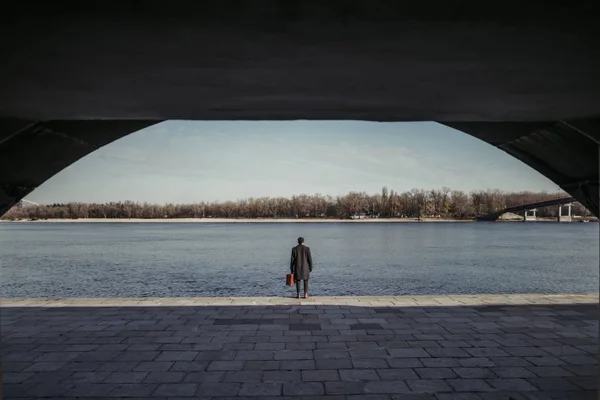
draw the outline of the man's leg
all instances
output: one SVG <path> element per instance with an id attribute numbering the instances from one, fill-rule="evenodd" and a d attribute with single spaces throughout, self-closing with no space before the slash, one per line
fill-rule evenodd
<path id="1" fill-rule="evenodd" d="M 304 297 L 307 298 L 309 297 L 308 290 L 308 279 L 307 279 L 305 280 L 304 281 Z"/>
<path id="2" fill-rule="evenodd" d="M 298 298 L 300 298 L 300 284 L 301 286 L 300 280 L 296 280 L 297 297 Z"/>

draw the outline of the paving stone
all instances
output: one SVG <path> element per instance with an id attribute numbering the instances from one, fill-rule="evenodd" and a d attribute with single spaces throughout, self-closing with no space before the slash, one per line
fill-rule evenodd
<path id="1" fill-rule="evenodd" d="M 159 356 L 160 352 L 156 351 L 127 351 L 119 354 L 118 356 L 105 359 L 105 360 L 126 361 L 153 361 Z M 156 360 L 159 361 L 170 361 L 168 360 Z"/>
<path id="2" fill-rule="evenodd" d="M 88 368 L 72 365 L 72 370 L 77 371 L 96 371 L 107 371 L 111 372 L 122 371 L 131 371 L 140 364 L 139 362 L 109 361 L 110 362 L 98 363 L 93 363 L 93 365 Z M 71 365 L 68 364 L 60 370 L 64 370 Z M 85 362 L 84 362 L 84 364 L 90 364 Z"/>
<path id="3" fill-rule="evenodd" d="M 2 376 L 2 383 L 7 384 L 13 384 L 20 383 L 26 380 L 34 375 L 34 372 L 4 372 Z"/>
<path id="4" fill-rule="evenodd" d="M 4 384 L 3 387 L 5 397 L 7 400 L 15 398 L 19 398 L 19 400 L 28 398 L 28 396 L 34 396 L 30 399 L 39 398 L 47 398 L 51 396 L 55 396 L 58 398 L 62 398 L 67 392 L 73 388 L 72 384 L 52 382 L 48 382 L 31 386 L 19 384 Z"/>
<path id="5" fill-rule="evenodd" d="M 483 398 L 478 395 L 479 394 L 471 393 L 439 393 L 436 395 L 436 399 L 441 400 L 480 400 Z M 505 397 L 507 398 L 503 400 L 511 400 L 510 397 Z"/>
<path id="6" fill-rule="evenodd" d="M 80 383 L 72 386 L 65 394 L 66 396 L 79 397 L 101 397 L 106 396 L 118 386 L 117 384 L 97 383 Z"/>
<path id="7" fill-rule="evenodd" d="M 471 355 L 464 350 L 459 348 L 426 348 L 427 353 L 432 357 L 441 358 L 466 358 L 474 356 Z M 478 349 L 465 349 L 468 350 L 480 350 Z"/>
<path id="8" fill-rule="evenodd" d="M 396 381 L 406 379 L 418 379 L 418 377 L 412 369 L 408 368 L 392 368 L 390 369 L 377 369 L 378 374 L 382 380 L 389 380 Z"/>
<path id="9" fill-rule="evenodd" d="M 261 382 L 263 375 L 263 371 L 228 371 L 223 378 L 223 382 Z"/>
<path id="10" fill-rule="evenodd" d="M 350 355 L 348 351 L 336 350 L 314 350 L 313 355 L 314 353 L 314 358 L 315 360 L 324 359 L 343 359 L 350 358 Z"/>
<path id="11" fill-rule="evenodd" d="M 285 343 L 285 349 L 288 350 L 313 350 L 317 348 L 317 343 L 311 342 L 306 342 L 308 343 L 301 342 L 303 343 Z"/>
<path id="12" fill-rule="evenodd" d="M 283 383 L 283 395 L 288 396 L 320 396 L 325 394 L 325 389 L 323 383 L 315 382 L 298 382 L 294 383 Z"/>
<path id="13" fill-rule="evenodd" d="M 535 377 L 536 375 L 532 372 L 526 368 L 522 367 L 495 367 L 489 369 L 500 378 L 524 378 Z"/>
<path id="14" fill-rule="evenodd" d="M 379 330 L 383 329 L 381 325 L 376 323 L 360 323 L 358 324 L 354 324 L 350 325 L 350 329 L 353 330 Z"/>
<path id="15" fill-rule="evenodd" d="M 199 352 L 195 351 L 163 351 L 156 357 L 155 361 L 192 361 L 198 356 Z"/>
<path id="16" fill-rule="evenodd" d="M 254 350 L 261 351 L 277 351 L 286 349 L 286 343 L 256 343 L 254 349 Z M 243 344 L 245 343 L 240 343 Z"/>
<path id="17" fill-rule="evenodd" d="M 578 376 L 597 376 L 598 372 L 598 367 L 593 365 L 580 366 L 576 366 L 566 365 L 567 366 L 563 366 L 563 368 L 569 371 Z"/>
<path id="18" fill-rule="evenodd" d="M 109 376 L 105 379 L 105 383 L 140 383 L 148 376 L 149 372 L 138 372 L 124 371 L 115 372 L 109 373 Z M 101 372 L 106 374 L 108 372 Z"/>
<path id="19" fill-rule="evenodd" d="M 199 361 L 230 361 L 235 359 L 236 353 L 235 351 L 200 351 L 197 355 L 194 360 Z"/>
<path id="20" fill-rule="evenodd" d="M 321 325 L 317 324 L 290 324 L 289 326 L 289 330 L 292 331 L 313 331 L 320 330 L 322 329 Z"/>
<path id="21" fill-rule="evenodd" d="M 411 390 L 415 392 L 422 393 L 432 393 L 452 391 L 452 388 L 446 384 L 444 380 L 438 379 L 422 379 L 418 380 L 407 380 L 406 382 Z"/>
<path id="22" fill-rule="evenodd" d="M 365 392 L 365 384 L 361 382 L 324 382 L 325 390 L 327 395 L 344 395 L 361 394 Z"/>
<path id="23" fill-rule="evenodd" d="M 569 364 L 574 365 L 594 365 L 598 363 L 598 359 L 591 356 L 585 355 L 573 355 L 571 356 L 564 356 L 558 357 L 562 360 Z"/>
<path id="24" fill-rule="evenodd" d="M 379 376 L 374 369 L 350 369 L 346 370 L 339 370 L 340 378 L 343 381 L 357 382 L 366 381 L 379 380 Z"/>
<path id="25" fill-rule="evenodd" d="M 541 390 L 552 391 L 575 391 L 579 389 L 578 387 L 570 382 L 564 378 L 560 378 L 555 377 L 551 378 L 528 378 L 527 381 L 533 385 Z"/>
<path id="26" fill-rule="evenodd" d="M 275 352 L 273 351 L 238 351 L 235 357 L 235 360 L 259 360 L 264 361 L 273 360 Z"/>
<path id="27" fill-rule="evenodd" d="M 496 363 L 488 358 L 484 358 L 475 357 L 471 358 L 463 358 L 457 359 L 458 362 L 461 367 L 491 367 L 496 365 Z"/>
<path id="28" fill-rule="evenodd" d="M 202 382 L 198 387 L 195 394 L 196 397 L 203 396 L 211 397 L 214 396 L 224 397 L 225 396 L 236 396 L 239 392 L 241 388 L 241 383 L 234 383 L 230 382 L 226 383 Z"/>
<path id="29" fill-rule="evenodd" d="M 438 340 L 437 343 L 441 346 L 447 348 L 457 348 L 472 347 L 470 344 L 464 341 L 460 340 Z"/>
<path id="30" fill-rule="evenodd" d="M 185 377 L 183 382 L 190 383 L 217 383 L 223 381 L 226 373 L 225 371 L 215 371 L 211 372 L 205 371 L 207 372 L 196 372 L 188 373 Z"/>
<path id="31" fill-rule="evenodd" d="M 518 367 L 533 366 L 533 364 L 525 359 L 520 357 L 491 357 L 489 360 L 495 365 L 485 365 L 488 366 L 509 367 Z"/>
<path id="32" fill-rule="evenodd" d="M 70 361 L 76 358 L 82 354 L 84 354 L 80 352 L 47 352 L 42 354 L 34 353 L 30 353 L 32 360 L 27 360 L 23 359 L 22 361 L 29 361 L 42 362 L 65 361 Z M 7 356 L 5 361 L 21 361 L 20 359 L 13 360 Z"/>
<path id="33" fill-rule="evenodd" d="M 449 379 L 445 381 L 456 391 L 461 392 L 481 392 L 494 390 L 485 380 L 481 379 Z"/>
<path id="34" fill-rule="evenodd" d="M 129 345 L 126 351 L 155 351 L 160 349 L 163 350 L 167 350 L 169 349 L 165 348 L 162 347 L 167 345 L 163 345 L 156 343 L 142 343 L 138 344 Z"/>
<path id="35" fill-rule="evenodd" d="M 254 325 L 269 324 L 273 324 L 274 321 L 271 319 L 266 319 L 236 318 L 231 319 L 215 319 L 212 325 Z"/>
<path id="36" fill-rule="evenodd" d="M 517 356 L 521 357 L 528 356 L 548 356 L 548 353 L 536 347 L 528 346 L 530 347 L 505 347 L 499 348 L 503 351 L 513 356 Z"/>
<path id="37" fill-rule="evenodd" d="M 443 379 L 456 378 L 456 373 L 450 368 L 415 368 L 414 371 L 418 374 L 421 379 Z M 398 378 L 401 379 L 416 379 L 416 377 L 412 378 L 410 376 L 406 378 Z"/>
<path id="38" fill-rule="evenodd" d="M 472 347 L 499 347 L 502 346 L 498 343 L 492 340 L 469 340 L 468 342 L 471 346 Z"/>
<path id="39" fill-rule="evenodd" d="M 496 376 L 490 369 L 481 367 L 475 368 L 470 368 L 461 367 L 457 368 L 453 368 L 453 371 L 461 378 L 471 379 L 472 378 L 496 378 Z"/>
<path id="40" fill-rule="evenodd" d="M 297 382 L 301 381 L 301 371 L 266 371 L 262 380 L 265 382 Z"/>
<path id="41" fill-rule="evenodd" d="M 309 382 L 313 381 L 317 382 L 334 381 L 340 381 L 340 376 L 338 370 L 307 370 L 301 371 L 302 377 L 302 382 Z"/>
<path id="42" fill-rule="evenodd" d="M 429 352 L 419 348 L 395 348 L 393 349 L 389 349 L 389 352 L 392 358 L 426 358 L 431 356 Z"/>
<path id="43" fill-rule="evenodd" d="M 352 350 L 349 352 L 350 358 L 355 359 L 368 359 L 385 358 L 389 357 L 389 352 L 385 349 L 376 348 L 378 349 L 358 350 Z"/>
<path id="44" fill-rule="evenodd" d="M 369 382 L 366 382 L 364 388 L 364 392 L 369 394 L 371 393 L 378 394 L 391 394 L 408 393 L 411 391 L 407 385 L 404 381 L 373 381 Z"/>
<path id="45" fill-rule="evenodd" d="M 284 351 L 279 351 L 274 354 L 274 360 L 313 360 L 313 352 L 308 350 L 282 350 Z"/>
<path id="46" fill-rule="evenodd" d="M 208 371 L 231 371 L 242 370 L 244 366 L 244 361 L 211 361 L 207 368 Z"/>
<path id="47" fill-rule="evenodd" d="M 22 371 L 25 372 L 39 372 L 52 371 L 56 371 L 60 369 L 66 365 L 66 362 L 60 361 L 54 361 L 52 362 L 40 362 L 28 363 L 29 366 Z M 6 363 L 9 364 L 11 363 Z"/>
<path id="48" fill-rule="evenodd" d="M 107 351 L 107 352 L 114 351 L 119 352 L 127 350 L 132 351 L 131 349 L 132 345 L 124 344 L 105 344 L 101 345 L 92 345 L 96 347 L 94 351 L 98 351 L 102 352 Z M 132 350 L 135 351 L 147 351 L 156 350 L 156 348 L 152 349 L 144 349 Z M 70 347 L 76 346 L 78 345 L 73 345 L 71 346 L 67 346 Z"/>
<path id="49" fill-rule="evenodd" d="M 171 371 L 190 372 L 202 371 L 206 369 L 210 362 L 200 361 L 177 361 L 173 363 L 170 369 Z"/>
<path id="50" fill-rule="evenodd" d="M 149 383 L 171 383 L 182 382 L 185 376 L 185 372 L 170 372 L 159 371 L 157 372 L 150 372 L 143 381 Z"/>
<path id="51" fill-rule="evenodd" d="M 124 383 L 118 385 L 109 393 L 110 397 L 134 397 L 139 398 L 151 395 L 155 391 L 158 386 L 157 384 L 145 383 Z"/>
<path id="52" fill-rule="evenodd" d="M 72 377 L 74 373 L 73 371 L 61 371 L 44 371 L 32 373 L 30 377 L 25 380 L 25 384 L 30 385 L 30 384 L 55 382 L 60 383 L 68 381 Z"/>
<path id="53" fill-rule="evenodd" d="M 473 357 L 502 357 L 509 356 L 509 354 L 500 348 L 489 347 L 487 348 L 471 348 L 463 349 L 467 352 Z"/>
<path id="54" fill-rule="evenodd" d="M 564 365 L 568 363 L 566 362 L 553 356 L 548 356 L 544 357 L 525 357 L 524 359 L 530 363 L 536 366 L 549 366 Z"/>
<path id="55" fill-rule="evenodd" d="M 416 365 L 412 365 L 411 367 L 419 367 L 424 366 L 428 368 L 438 368 L 456 367 L 460 366 L 459 361 L 462 359 L 446 358 L 425 358 L 418 360 L 420 364 Z"/>
<path id="56" fill-rule="evenodd" d="M 540 377 L 564 377 L 573 376 L 573 373 L 559 366 L 546 366 L 544 367 L 528 367 L 527 369 L 537 376 Z"/>
<path id="57" fill-rule="evenodd" d="M 321 360 L 315 360 L 316 364 L 316 369 L 322 370 L 339 369 L 350 369 L 354 367 L 350 359 L 323 359 Z M 306 369 L 311 369 L 310 367 Z"/>
<path id="58" fill-rule="evenodd" d="M 388 368 L 389 362 L 393 359 L 388 360 L 382 359 L 353 359 L 352 364 L 353 368 L 360 369 L 379 369 Z"/>
<path id="59" fill-rule="evenodd" d="M 506 379 L 487 379 L 486 381 L 494 388 L 498 390 L 523 391 L 535 391 L 539 389 L 530 384 L 527 380 L 516 378 L 508 378 Z"/>
<path id="60" fill-rule="evenodd" d="M 280 361 L 246 361 L 244 364 L 243 370 L 254 371 L 277 370 L 279 369 L 280 365 Z"/>
<path id="61" fill-rule="evenodd" d="M 316 368 L 316 364 L 314 360 L 288 360 L 284 361 L 281 361 L 279 365 L 279 370 L 313 370 Z M 329 361 L 334 361 L 332 360 L 326 360 Z"/>
<path id="62" fill-rule="evenodd" d="M 174 362 L 160 362 L 156 361 L 154 362 L 141 362 L 136 365 L 133 369 L 133 371 L 151 372 L 154 371 L 168 371 L 174 364 Z"/>
<path id="63" fill-rule="evenodd" d="M 282 392 L 282 383 L 269 382 L 267 383 L 244 383 L 241 388 L 239 392 L 239 396 L 258 396 L 262 397 L 267 396 L 280 396 Z"/>
<path id="64" fill-rule="evenodd" d="M 594 391 L 598 392 L 598 379 L 595 377 L 568 377 L 567 379 L 572 383 L 584 390 Z"/>
<path id="65" fill-rule="evenodd" d="M 548 354 L 556 356 L 575 355 L 583 355 L 588 353 L 580 348 L 577 348 L 572 346 L 564 345 L 559 345 L 557 346 L 544 346 L 539 349 L 543 351 Z M 598 350 L 597 346 L 590 346 L 595 348 L 595 352 L 599 351 Z"/>
<path id="66" fill-rule="evenodd" d="M 436 348 L 443 347 L 436 341 L 410 341 L 410 340 L 406 342 L 409 347 L 416 348 Z"/>
<path id="67" fill-rule="evenodd" d="M 176 397 L 177 396 L 194 396 L 198 388 L 198 384 L 192 383 L 166 383 L 158 386 L 153 395 L 154 396 Z"/>

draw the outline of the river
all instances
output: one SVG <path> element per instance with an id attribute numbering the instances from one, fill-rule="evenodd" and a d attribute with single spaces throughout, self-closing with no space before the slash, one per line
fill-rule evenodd
<path id="1" fill-rule="evenodd" d="M 315 265 L 311 281 L 311 295 L 426 295 L 504 293 L 575 293 L 598 292 L 599 266 L 599 229 L 596 223 L 482 223 L 236 223 L 0 223 L 0 297 L 180 297 L 203 296 L 291 296 L 294 290 L 284 285 L 289 266 L 290 251 L 298 236 L 304 236 L 312 251 Z"/>

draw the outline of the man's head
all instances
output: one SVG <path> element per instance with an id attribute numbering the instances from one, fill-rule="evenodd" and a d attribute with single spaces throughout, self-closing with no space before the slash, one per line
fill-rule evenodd
<path id="1" fill-rule="evenodd" d="M 300 237 L 298 239 L 297 238 L 298 244 L 303 244 L 304 242 L 304 238 L 302 237 Z"/>

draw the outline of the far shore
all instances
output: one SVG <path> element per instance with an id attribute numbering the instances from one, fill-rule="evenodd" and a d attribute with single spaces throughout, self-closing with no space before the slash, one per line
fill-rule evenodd
<path id="1" fill-rule="evenodd" d="M 0 220 L 0 222 L 13 223 L 393 223 L 444 222 L 448 223 L 457 222 L 474 222 L 475 220 L 431 219 L 424 218 L 420 221 L 415 218 L 375 218 L 353 219 L 281 219 L 272 218 L 270 219 L 262 218 L 251 219 L 245 218 L 229 218 L 183 218 L 161 219 L 143 219 L 133 218 L 129 219 L 121 218 L 82 218 L 80 219 L 50 219 L 28 220 Z"/>
<path id="2" fill-rule="evenodd" d="M 258 218 L 254 219 L 246 218 L 184 218 L 147 219 L 133 218 L 129 219 L 123 218 L 81 218 L 79 219 L 44 219 L 32 220 L 28 219 L 14 220 L 0 220 L 0 223 L 420 223 L 459 223 L 478 222 L 474 219 L 461 220 L 451 219 L 423 218 L 420 221 L 416 218 L 374 218 L 352 219 L 296 219 Z M 555 218 L 541 218 L 532 222 L 557 222 Z M 522 219 L 513 219 L 511 220 L 498 220 L 495 222 L 523 222 Z M 580 220 L 574 219 L 573 223 Z"/>

